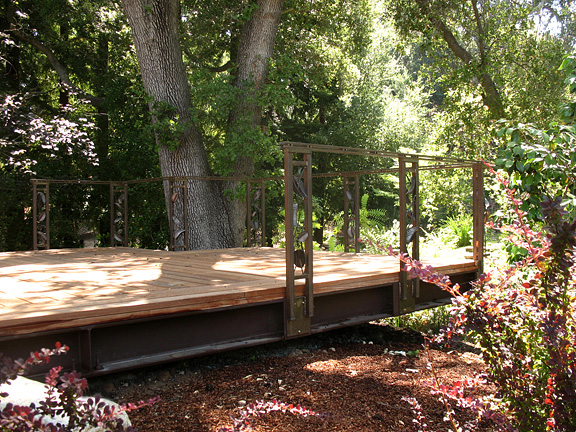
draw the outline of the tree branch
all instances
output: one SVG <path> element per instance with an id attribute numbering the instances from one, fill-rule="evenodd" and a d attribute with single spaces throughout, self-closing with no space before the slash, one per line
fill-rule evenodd
<path id="1" fill-rule="evenodd" d="M 424 14 L 430 21 L 433 26 L 441 33 L 442 37 L 452 52 L 466 64 L 472 63 L 473 59 L 472 55 L 461 45 L 451 31 L 437 15 L 431 11 L 428 0 L 415 0 Z"/>
<path id="2" fill-rule="evenodd" d="M 13 27 L 9 32 L 21 40 L 28 43 L 44 54 L 58 75 L 62 83 L 69 87 L 83 98 L 89 101 L 94 107 L 98 108 L 102 107 L 104 103 L 104 99 L 90 94 L 83 91 L 73 84 L 71 80 L 68 72 L 65 66 L 60 62 L 52 51 L 38 40 L 28 34 Z"/>
<path id="3" fill-rule="evenodd" d="M 458 41 L 455 36 L 438 15 L 432 11 L 429 4 L 429 0 L 415 0 L 421 11 L 427 17 L 430 22 L 439 32 L 453 54 L 467 65 L 472 65 L 474 60 L 472 56 Z M 500 98 L 499 92 L 490 74 L 481 70 L 477 76 L 479 82 L 483 90 L 482 98 L 484 103 L 491 112 L 494 118 L 500 118 L 504 117 L 504 110 Z M 481 58 L 480 59 L 479 66 L 483 69 L 486 61 L 483 36 L 483 30 L 480 19 L 480 15 L 477 7 L 476 0 L 471 0 L 479 33 L 478 40 Z"/>
<path id="4" fill-rule="evenodd" d="M 480 60 L 480 65 L 483 66 L 486 60 L 486 55 L 484 39 L 484 32 L 482 24 L 480 15 L 478 9 L 476 0 L 471 0 L 472 8 L 473 8 L 476 25 L 478 32 L 477 44 L 480 54 L 481 62 Z"/>

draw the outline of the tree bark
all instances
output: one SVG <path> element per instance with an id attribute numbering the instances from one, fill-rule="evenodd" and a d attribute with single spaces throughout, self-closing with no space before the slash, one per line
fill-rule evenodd
<path id="1" fill-rule="evenodd" d="M 171 119 L 177 122 L 180 127 L 178 134 L 173 137 L 176 142 L 170 145 L 162 140 L 165 135 L 156 134 L 156 141 L 159 148 L 160 165 L 163 176 L 207 176 L 211 174 L 201 136 L 191 118 L 192 105 L 180 43 L 179 30 L 180 12 L 178 0 L 122 0 L 122 4 L 131 27 L 144 87 L 151 100 L 150 105 L 153 122 L 157 125 L 161 119 L 157 116 L 156 107 L 159 102 L 173 108 L 170 113 Z M 189 249 L 214 249 L 228 247 L 232 244 L 229 225 L 221 190 L 214 181 L 193 180 L 188 183 L 189 190 L 187 214 L 190 232 L 188 245 Z M 179 212 L 176 216 L 180 224 L 184 219 L 183 206 L 175 206 Z M 167 205 L 170 198 L 165 187 Z"/>
<path id="2" fill-rule="evenodd" d="M 241 131 L 247 128 L 260 128 L 262 124 L 262 107 L 259 103 L 258 98 L 267 76 L 269 60 L 272 56 L 279 24 L 281 17 L 284 0 L 257 0 L 257 5 L 252 16 L 242 29 L 238 51 L 236 58 L 236 73 L 234 85 L 241 90 L 239 99 L 235 108 L 229 115 L 227 135 L 228 140 L 244 135 Z M 235 246 L 241 246 L 244 238 L 246 215 L 246 208 L 243 200 L 231 198 L 227 202 L 230 226 L 232 231 Z M 233 170 L 235 177 L 248 177 L 254 174 L 254 158 L 252 154 L 236 154 Z M 237 190 L 238 182 L 226 182 L 225 189 L 233 191 Z"/>

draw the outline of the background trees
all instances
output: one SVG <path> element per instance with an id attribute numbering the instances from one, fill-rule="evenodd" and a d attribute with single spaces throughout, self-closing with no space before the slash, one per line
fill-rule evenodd
<path id="1" fill-rule="evenodd" d="M 168 174 L 268 175 L 278 173 L 280 152 L 275 143 L 285 140 L 490 158 L 504 145 L 494 133 L 493 121 L 501 117 L 525 123 L 547 124 L 566 94 L 558 68 L 563 54 L 574 46 L 574 6 L 569 2 L 495 2 L 472 0 L 464 2 L 343 0 L 310 2 L 301 0 L 196 1 L 192 0 L 122 1 L 123 8 L 108 0 L 65 1 L 61 0 L 22 1 L 2 0 L 1 9 L 2 113 L 0 173 L 5 202 L 14 201 L 17 187 L 23 201 L 27 194 L 24 190 L 30 177 L 115 179 L 142 178 Z M 232 181 L 215 190 L 197 183 L 193 218 L 197 223 L 194 247 L 215 247 L 242 243 L 243 209 L 233 198 L 241 185 Z M 85 195 L 71 191 L 69 211 L 74 218 L 98 225 L 108 217 L 100 210 L 108 198 L 93 191 L 87 207 Z M 5 232 L 29 232 L 28 218 L 20 199 L 0 216 Z M 164 204 L 155 190 L 151 225 L 132 226 L 141 233 L 165 228 Z M 362 188 L 378 191 L 380 197 L 370 201 L 376 207 L 391 205 L 385 198 L 396 186 L 385 179 L 375 179 Z M 324 171 L 362 168 L 359 161 L 317 158 L 317 169 Z M 13 242 L 0 234 L 2 248 L 27 248 L 26 241 Z M 162 240 L 141 235 L 141 246 L 162 247 Z M 324 220 L 330 220 L 337 208 L 326 195 Z M 438 182 L 431 178 L 428 201 L 434 204 Z M 146 54 L 153 31 L 157 31 L 155 52 Z M 162 60 L 171 46 L 171 60 Z M 153 29 L 152 23 L 167 25 Z"/>

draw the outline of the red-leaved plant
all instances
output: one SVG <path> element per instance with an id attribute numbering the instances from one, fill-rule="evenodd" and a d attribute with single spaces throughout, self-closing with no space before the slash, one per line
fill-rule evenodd
<path id="1" fill-rule="evenodd" d="M 122 412 L 134 410 L 154 403 L 156 399 L 118 407 L 101 400 L 100 396 L 80 400 L 87 387 L 87 381 L 76 372 L 62 373 L 62 367 L 53 367 L 45 377 L 46 389 L 46 398 L 38 403 L 38 407 L 33 404 L 26 406 L 19 406 L 8 403 L 0 413 L 0 430 L 7 431 L 29 432 L 33 431 L 44 432 L 58 432 L 81 431 L 88 428 L 97 427 L 103 431 L 116 432 L 136 432 L 135 428 L 125 425 L 122 419 L 118 415 Z M 31 353 L 27 360 L 13 360 L 0 353 L 0 384 L 3 384 L 27 372 L 31 366 L 43 363 L 48 363 L 51 356 L 63 354 L 68 351 L 68 347 L 57 342 L 55 349 L 44 349 Z M 53 416 L 59 416 L 67 419 L 66 424 L 54 421 Z M 8 393 L 2 393 L 0 397 L 6 398 Z"/>
<path id="2" fill-rule="evenodd" d="M 452 285 L 450 279 L 404 254 L 393 254 L 405 263 L 407 271 L 413 276 L 435 284 L 453 295 L 449 325 L 440 335 L 426 342 L 427 347 L 439 343 L 446 344 L 465 334 L 480 348 L 487 372 L 484 376 L 447 385 L 441 383 L 431 366 L 433 378 L 431 388 L 445 406 L 445 419 L 454 431 L 475 431 L 482 419 L 489 419 L 497 430 L 574 432 L 576 428 L 576 281 L 575 273 L 576 221 L 568 219 L 560 198 L 543 200 L 542 205 L 544 228 L 542 232 L 535 231 L 529 225 L 517 199 L 505 180 L 500 179 L 513 205 L 515 218 L 512 224 L 497 228 L 509 233 L 509 242 L 527 251 L 526 258 L 509 266 L 498 268 L 483 275 L 473 283 L 471 289 L 462 293 L 458 285 Z M 414 423 L 418 431 L 428 431 L 425 417 L 417 401 L 408 398 L 415 414 Z M 472 409 L 476 414 L 475 420 L 460 424 L 454 416 L 455 406 Z M 474 393 L 480 383 L 489 383 L 497 389 L 493 395 L 480 397 Z"/>
<path id="3" fill-rule="evenodd" d="M 268 413 L 275 412 L 289 413 L 294 415 L 298 415 L 302 417 L 311 417 L 323 418 L 327 416 L 327 415 L 310 410 L 299 405 L 288 404 L 275 400 L 270 401 L 258 401 L 255 403 L 248 404 L 239 410 L 240 417 L 231 416 L 232 425 L 220 428 L 217 432 L 236 432 L 253 430 L 254 419 Z"/>

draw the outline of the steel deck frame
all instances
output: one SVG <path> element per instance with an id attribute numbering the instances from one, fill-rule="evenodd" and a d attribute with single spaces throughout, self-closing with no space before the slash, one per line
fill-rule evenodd
<path id="1" fill-rule="evenodd" d="M 312 183 L 316 176 L 342 176 L 345 180 L 345 249 L 359 251 L 358 201 L 360 176 L 369 173 L 399 173 L 400 251 L 419 259 L 419 173 L 424 170 L 470 168 L 472 172 L 473 206 L 473 269 L 451 275 L 454 280 L 465 287 L 482 272 L 484 232 L 483 164 L 476 161 L 301 143 L 281 142 L 284 153 L 284 173 L 286 224 L 285 298 L 243 305 L 175 313 L 53 330 L 0 336 L 0 350 L 9 355 L 25 355 L 28 351 L 59 342 L 69 345 L 72 353 L 61 360 L 64 367 L 78 369 L 88 376 L 92 376 L 210 353 L 297 337 L 435 306 L 449 301 L 446 294 L 433 285 L 410 279 L 401 264 L 398 280 L 384 284 L 376 284 L 320 294 L 316 292 L 312 237 Z M 364 157 L 391 158 L 395 160 L 395 168 L 358 172 L 313 174 L 312 159 L 315 152 L 333 153 Z M 99 182 L 79 180 L 71 183 L 84 184 L 108 184 L 110 188 L 111 226 L 111 246 L 128 245 L 128 185 L 143 181 L 121 182 Z M 55 180 L 33 180 L 34 249 L 49 249 L 50 185 L 71 182 Z M 235 179 L 247 182 L 248 245 L 256 243 L 251 236 L 254 213 L 249 207 L 261 199 L 260 211 L 264 212 L 265 179 Z M 153 181 L 169 181 L 171 191 L 186 187 L 187 178 L 160 178 Z M 175 226 L 171 232 L 171 249 L 179 249 L 175 244 Z M 301 223 L 297 203 L 301 203 L 303 218 Z M 251 199 L 252 185 L 260 192 Z M 200 178 L 207 181 L 230 179 L 218 178 Z M 175 203 L 172 199 L 169 212 L 173 214 Z M 259 219 L 266 221 L 263 212 Z"/>

